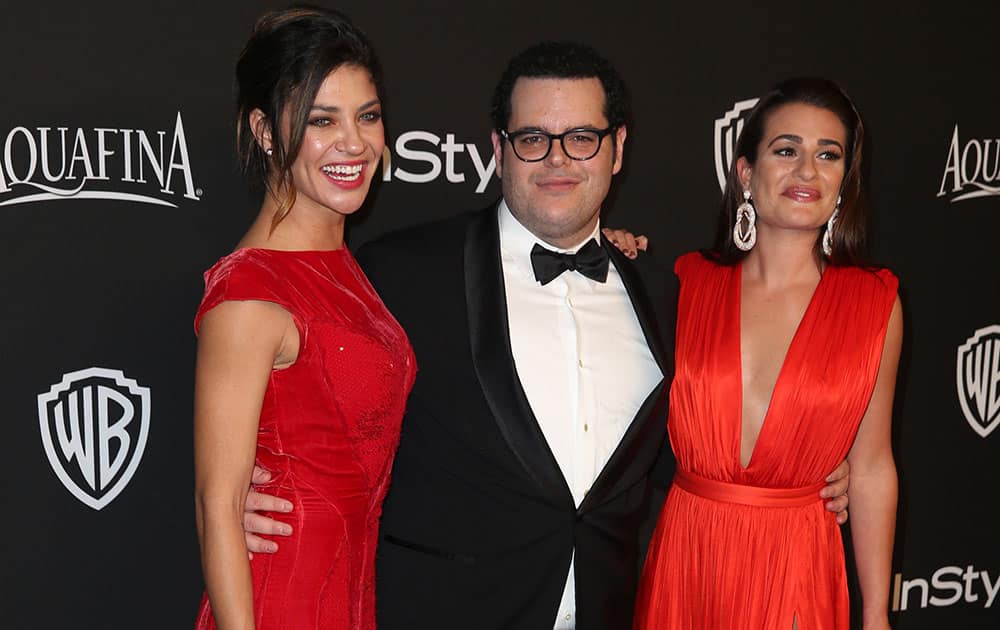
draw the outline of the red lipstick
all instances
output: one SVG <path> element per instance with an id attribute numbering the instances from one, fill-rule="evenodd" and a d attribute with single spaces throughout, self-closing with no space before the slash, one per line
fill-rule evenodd
<path id="1" fill-rule="evenodd" d="M 783 191 L 783 195 L 795 201 L 803 203 L 811 203 L 820 200 L 822 196 L 820 192 L 816 189 L 804 186 L 792 186 Z"/>

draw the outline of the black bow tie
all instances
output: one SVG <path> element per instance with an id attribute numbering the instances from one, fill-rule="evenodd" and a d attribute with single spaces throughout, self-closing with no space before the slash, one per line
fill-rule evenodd
<path id="1" fill-rule="evenodd" d="M 567 270 L 576 271 L 593 280 L 602 283 L 606 281 L 609 268 L 609 258 L 607 253 L 601 245 L 595 240 L 591 239 L 578 251 L 574 254 L 555 252 L 535 244 L 530 253 L 531 261 L 536 280 L 542 285 L 546 285 Z"/>

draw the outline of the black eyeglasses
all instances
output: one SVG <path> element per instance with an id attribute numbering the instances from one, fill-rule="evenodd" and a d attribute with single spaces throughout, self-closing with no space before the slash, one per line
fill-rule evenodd
<path id="1" fill-rule="evenodd" d="M 553 141 L 558 140 L 565 155 L 571 159 L 581 161 L 588 160 L 592 158 L 599 152 L 603 138 L 614 131 L 613 126 L 601 130 L 589 128 L 578 128 L 569 130 L 559 134 L 552 134 L 537 130 L 528 130 L 511 132 L 500 130 L 500 135 L 510 142 L 516 156 L 521 160 L 527 162 L 536 162 L 544 160 L 550 153 Z"/>

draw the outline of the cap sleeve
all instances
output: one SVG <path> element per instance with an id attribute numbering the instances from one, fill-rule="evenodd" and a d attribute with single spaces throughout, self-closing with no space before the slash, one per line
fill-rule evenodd
<path id="1" fill-rule="evenodd" d="M 682 279 L 689 274 L 700 265 L 706 262 L 703 255 L 697 251 L 685 253 L 676 259 L 674 266 L 674 271 L 677 276 Z"/>
<path id="2" fill-rule="evenodd" d="M 290 312 L 298 324 L 298 319 L 287 296 L 286 282 L 262 256 L 252 250 L 238 250 L 221 260 L 204 273 L 205 292 L 194 319 L 194 328 L 196 335 L 199 333 L 201 321 L 206 313 L 224 301 L 260 300 L 278 304 Z"/>

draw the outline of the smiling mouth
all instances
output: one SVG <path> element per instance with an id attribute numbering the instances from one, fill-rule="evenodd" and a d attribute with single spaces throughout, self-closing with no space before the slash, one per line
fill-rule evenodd
<path id="1" fill-rule="evenodd" d="M 358 180 L 360 178 L 364 168 L 364 164 L 359 163 L 350 165 L 329 165 L 321 167 L 321 170 L 330 178 L 336 181 L 351 182 Z"/>
<path id="2" fill-rule="evenodd" d="M 571 178 L 551 178 L 553 179 L 548 179 L 537 182 L 538 186 L 544 189 L 557 190 L 562 190 L 571 188 L 578 184 L 578 180 Z"/>
<path id="3" fill-rule="evenodd" d="M 790 188 L 785 191 L 784 195 L 794 200 L 801 202 L 809 202 L 818 201 L 821 196 L 817 190 L 804 188 Z"/>

